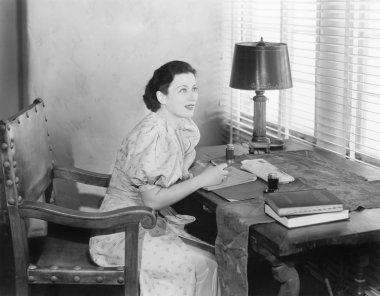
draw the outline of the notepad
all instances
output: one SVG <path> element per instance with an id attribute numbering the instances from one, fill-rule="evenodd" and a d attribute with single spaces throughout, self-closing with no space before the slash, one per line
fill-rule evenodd
<path id="1" fill-rule="evenodd" d="M 252 159 L 250 160 L 244 160 L 243 159 L 241 168 L 250 172 L 258 176 L 258 177 L 266 182 L 268 182 L 268 174 L 271 173 L 275 173 L 278 175 L 279 179 L 279 183 L 282 184 L 293 182 L 296 179 L 278 168 L 264 159 Z"/>
<path id="2" fill-rule="evenodd" d="M 241 170 L 232 166 L 228 168 L 229 172 L 229 174 L 226 180 L 221 183 L 217 185 L 207 186 L 202 188 L 208 191 L 216 190 L 222 188 L 233 186 L 246 183 L 255 181 L 258 177 L 256 175 L 246 171 Z"/>

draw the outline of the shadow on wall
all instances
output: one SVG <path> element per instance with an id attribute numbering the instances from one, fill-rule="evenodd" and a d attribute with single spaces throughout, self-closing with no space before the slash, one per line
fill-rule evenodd
<path id="1" fill-rule="evenodd" d="M 223 144 L 223 139 L 221 135 L 223 134 L 223 119 L 221 112 L 216 112 L 210 116 L 209 116 L 207 120 L 206 120 L 200 124 L 198 124 L 199 130 L 201 131 L 201 136 L 200 141 L 198 145 L 199 147 L 206 146 L 220 145 Z M 204 133 L 207 132 L 207 134 Z"/>
<path id="2" fill-rule="evenodd" d="M 93 186 L 82 184 L 78 185 L 78 183 L 60 179 L 56 179 L 54 184 L 55 190 L 54 194 L 55 196 L 55 204 L 77 210 L 89 211 L 93 211 L 99 208 L 102 199 L 105 193 L 105 189 L 97 187 Z M 64 141 L 67 139 L 67 135 L 63 129 L 55 129 L 55 135 L 53 135 L 55 146 L 53 146 L 53 159 L 57 159 L 56 154 L 59 154 L 61 160 L 55 165 L 60 165 L 66 167 L 74 167 L 74 163 L 72 148 L 70 141 Z"/>

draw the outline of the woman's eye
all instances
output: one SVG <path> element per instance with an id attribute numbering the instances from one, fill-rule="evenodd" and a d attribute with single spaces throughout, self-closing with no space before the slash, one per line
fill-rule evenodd
<path id="1" fill-rule="evenodd" d="M 194 92 L 198 92 L 198 87 L 193 87 L 192 90 Z"/>
<path id="2" fill-rule="evenodd" d="M 181 93 L 186 93 L 187 91 L 187 89 L 186 88 L 182 88 L 178 91 Z"/>

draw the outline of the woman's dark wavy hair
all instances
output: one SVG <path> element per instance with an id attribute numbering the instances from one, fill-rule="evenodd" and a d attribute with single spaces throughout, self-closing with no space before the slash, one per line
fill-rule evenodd
<path id="1" fill-rule="evenodd" d="M 165 64 L 159 68 L 155 70 L 152 78 L 150 79 L 145 88 L 145 92 L 143 98 L 147 108 L 155 113 L 161 106 L 161 105 L 157 98 L 156 93 L 158 91 L 160 91 L 166 95 L 167 95 L 169 87 L 174 78 L 176 74 L 191 73 L 196 75 L 196 70 L 189 64 L 185 62 L 181 61 L 172 61 Z"/>

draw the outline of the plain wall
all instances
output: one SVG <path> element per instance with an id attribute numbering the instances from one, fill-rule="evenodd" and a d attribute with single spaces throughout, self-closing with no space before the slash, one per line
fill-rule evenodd
<path id="1" fill-rule="evenodd" d="M 147 112 L 142 97 L 145 85 L 152 75 L 154 70 L 166 62 L 177 59 L 189 62 L 198 72 L 197 78 L 200 91 L 200 97 L 194 118 L 201 131 L 201 146 L 221 143 L 220 127 L 219 86 L 218 69 L 221 58 L 219 42 L 220 34 L 220 20 L 216 0 L 193 1 L 189 0 L 47 0 L 29 1 L 25 0 L 27 44 L 28 51 L 26 55 L 28 74 L 27 93 L 30 102 L 37 97 L 45 99 L 49 127 L 53 143 L 56 162 L 105 173 L 111 173 L 117 151 L 122 139 Z"/>
<path id="2" fill-rule="evenodd" d="M 12 0 L 0 0 L 0 119 L 5 119 L 17 112 L 19 105 L 18 78 L 18 45 L 17 24 L 16 1 Z"/>

